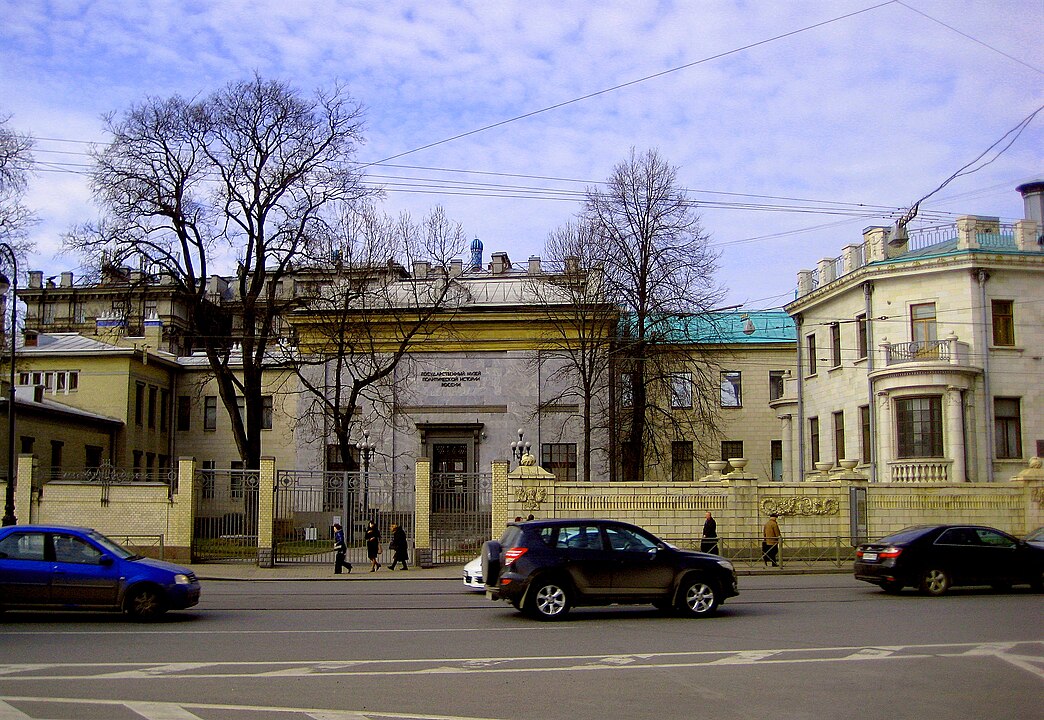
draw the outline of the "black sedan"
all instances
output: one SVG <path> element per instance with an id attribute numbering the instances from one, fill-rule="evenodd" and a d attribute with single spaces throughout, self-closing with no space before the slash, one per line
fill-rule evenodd
<path id="1" fill-rule="evenodd" d="M 943 595 L 954 585 L 988 585 L 1003 591 L 1015 584 L 1027 584 L 1039 591 L 1044 588 L 1044 551 L 994 528 L 970 525 L 921 525 L 907 528 L 875 542 L 858 546 L 854 568 L 855 578 L 878 585 L 887 592 L 896 593 L 907 587 L 915 587 L 925 594 L 935 596 Z"/>

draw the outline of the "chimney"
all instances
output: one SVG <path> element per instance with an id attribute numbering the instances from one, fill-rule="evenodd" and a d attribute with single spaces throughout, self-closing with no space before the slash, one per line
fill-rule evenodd
<path id="1" fill-rule="evenodd" d="M 450 277 L 457 277 L 463 274 L 463 259 L 452 259 L 450 263 Z"/>
<path id="2" fill-rule="evenodd" d="M 427 277 L 430 267 L 429 263 L 425 261 L 415 260 L 413 263 L 413 274 L 416 279 L 423 279 Z"/>
<path id="3" fill-rule="evenodd" d="M 496 252 L 491 255 L 491 270 L 492 274 L 497 275 L 503 274 L 510 270 L 511 264 L 508 256 L 506 252 Z"/>
<path id="4" fill-rule="evenodd" d="M 43 271 L 29 271 L 29 289 L 40 289 L 43 285 Z"/>
<path id="5" fill-rule="evenodd" d="M 528 273 L 532 275 L 537 275 L 541 273 L 541 260 L 539 256 L 530 256 L 528 263 Z"/>
<path id="6" fill-rule="evenodd" d="M 71 288 L 73 285 L 73 272 L 67 272 L 62 272 L 61 275 L 60 286 L 64 288 Z"/>
<path id="7" fill-rule="evenodd" d="M 1035 222 L 1039 224 L 1044 224 L 1044 179 L 1041 179 L 1020 185 L 1015 189 L 1022 195 L 1024 202 L 1024 218 Z"/>

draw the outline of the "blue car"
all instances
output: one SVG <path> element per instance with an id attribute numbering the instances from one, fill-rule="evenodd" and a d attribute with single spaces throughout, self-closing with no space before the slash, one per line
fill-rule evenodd
<path id="1" fill-rule="evenodd" d="M 147 558 L 132 553 L 100 533 L 86 528 L 38 525 L 14 525 L 0 529 L 0 609 L 114 610 L 123 611 L 138 619 L 154 618 L 169 610 L 182 609 L 197 605 L 200 595 L 200 585 L 192 570 L 171 563 Z"/>

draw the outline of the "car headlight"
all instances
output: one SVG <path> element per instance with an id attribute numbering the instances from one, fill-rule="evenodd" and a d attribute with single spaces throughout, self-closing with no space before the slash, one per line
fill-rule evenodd
<path id="1" fill-rule="evenodd" d="M 725 559 L 721 558 L 717 558 L 716 561 L 720 566 L 726 569 L 730 572 L 735 572 L 734 565 L 729 561 Z"/>
<path id="2" fill-rule="evenodd" d="M 175 584 L 180 585 L 187 585 L 192 583 L 188 575 L 184 574 L 175 574 L 174 579 Z"/>

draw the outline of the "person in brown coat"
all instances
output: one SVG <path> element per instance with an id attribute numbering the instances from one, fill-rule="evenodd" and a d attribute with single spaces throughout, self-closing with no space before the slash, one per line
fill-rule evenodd
<path id="1" fill-rule="evenodd" d="M 778 513 L 771 513 L 768 520 L 764 526 L 763 555 L 763 560 L 766 566 L 770 560 L 772 565 L 778 567 L 778 550 L 781 537 L 781 532 L 777 521 Z"/>

